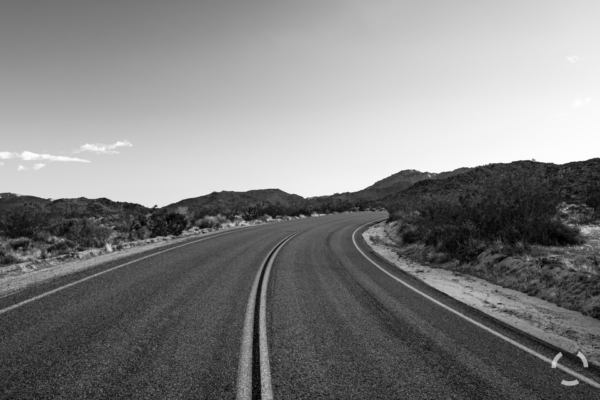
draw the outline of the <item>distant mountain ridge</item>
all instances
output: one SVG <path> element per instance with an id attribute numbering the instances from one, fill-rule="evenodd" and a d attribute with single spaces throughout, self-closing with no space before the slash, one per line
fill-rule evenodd
<path id="1" fill-rule="evenodd" d="M 418 182 L 426 180 L 434 180 L 443 179 L 470 171 L 472 168 L 465 167 L 446 172 L 438 173 L 421 172 L 413 169 L 403 170 L 388 177 L 376 182 L 372 185 L 366 188 L 356 192 L 349 192 L 327 196 L 322 196 L 321 198 L 339 199 L 352 202 L 361 201 L 376 201 L 401 192 L 407 189 Z"/>
<path id="2" fill-rule="evenodd" d="M 440 179 L 470 170 L 469 168 L 461 168 L 456 170 L 437 174 L 412 170 L 404 170 L 383 179 L 360 191 L 306 198 L 295 194 L 290 194 L 278 189 L 260 189 L 243 192 L 229 191 L 213 192 L 206 195 L 181 200 L 161 208 L 173 211 L 181 207 L 185 207 L 200 214 L 206 214 L 217 213 L 225 209 L 233 211 L 259 204 L 279 205 L 285 208 L 292 207 L 297 207 L 308 202 L 317 203 L 324 203 L 333 202 L 366 203 L 378 200 L 405 190 L 417 182 L 429 179 Z M 26 203 L 33 203 L 45 205 L 52 210 L 63 211 L 67 209 L 82 215 L 91 215 L 95 213 L 102 215 L 119 211 L 134 212 L 142 212 L 149 209 L 138 204 L 122 202 L 115 202 L 106 198 L 92 199 L 85 198 L 48 200 L 32 196 L 23 196 L 12 193 L 0 193 L 0 211 L 12 209 Z"/>
<path id="3" fill-rule="evenodd" d="M 40 198 L 35 196 L 19 195 L 12 193 L 0 193 L 0 212 L 5 211 L 10 211 L 25 205 L 35 205 L 42 206 L 51 212 L 54 211 L 62 213 L 66 211 L 73 215 L 90 216 L 104 216 L 124 212 L 134 214 L 147 212 L 151 209 L 135 203 L 117 202 L 105 198 L 93 199 L 84 198 L 62 199 L 53 200 Z"/>
<path id="4" fill-rule="evenodd" d="M 0 199 L 3 198 L 15 198 L 20 197 L 23 195 L 12 193 L 8 193 L 8 192 L 6 193 L 0 193 Z"/>
<path id="5" fill-rule="evenodd" d="M 400 201 L 403 197 L 427 194 L 441 194 L 460 193 L 464 187 L 479 182 L 492 172 L 526 169 L 533 171 L 541 171 L 547 176 L 557 177 L 560 182 L 558 189 L 566 201 L 579 202 L 594 188 L 600 188 L 600 157 L 586 161 L 574 162 L 561 165 L 531 161 L 519 161 L 503 164 L 490 164 L 473 168 L 462 168 L 440 173 L 421 172 L 416 170 L 403 170 L 378 181 L 366 188 L 356 192 L 336 193 L 332 195 L 307 198 L 294 194 L 290 194 L 278 189 L 262 189 L 243 192 L 229 191 L 214 192 L 202 196 L 180 200 L 161 208 L 166 210 L 175 211 L 180 207 L 186 207 L 191 211 L 206 215 L 219 213 L 223 210 L 240 211 L 245 208 L 268 205 L 277 205 L 276 209 L 306 207 L 306 205 L 341 204 L 360 205 L 364 206 Z M 151 212 L 151 209 L 135 203 L 117 202 L 105 198 L 93 199 L 84 198 L 52 200 L 6 192 L 0 194 L 0 212 L 10 210 L 28 203 L 38 204 L 59 211 L 70 210 L 82 215 L 106 215 L 123 212 L 134 214 Z"/>
<path id="6" fill-rule="evenodd" d="M 382 189 L 394 187 L 395 190 L 399 191 L 404 190 L 416 183 L 423 180 L 432 179 L 443 179 L 470 171 L 473 168 L 459 168 L 452 171 L 437 173 L 422 172 L 415 170 L 403 170 L 379 181 L 368 187 L 362 190 L 377 189 Z"/>
<path id="7" fill-rule="evenodd" d="M 37 204 L 44 205 L 49 203 L 49 200 L 34 196 L 16 194 L 14 193 L 6 192 L 4 193 L 0 193 L 0 211 L 7 211 L 12 210 L 25 204 Z"/>
<path id="8" fill-rule="evenodd" d="M 284 207 L 297 206 L 306 200 L 303 197 L 295 194 L 290 194 L 278 189 L 262 189 L 243 192 L 228 191 L 214 192 L 207 195 L 185 199 L 175 203 L 168 205 L 162 208 L 173 210 L 179 207 L 187 207 L 191 211 L 211 213 L 219 209 L 240 210 L 245 207 L 255 206 L 260 203 L 270 204 L 274 205 L 279 204 Z"/>
<path id="9" fill-rule="evenodd" d="M 490 164 L 470 169 L 463 173 L 449 176 L 444 179 L 421 180 L 403 191 L 386 197 L 384 201 L 391 201 L 400 200 L 405 197 L 428 195 L 459 195 L 466 187 L 480 184 L 488 176 L 493 173 L 505 174 L 520 170 L 535 174 L 540 174 L 553 180 L 556 189 L 566 202 L 578 203 L 595 191 L 600 192 L 600 157 L 585 161 L 573 162 L 560 165 L 533 161 L 517 161 L 510 163 L 502 163 Z"/>
<path id="10" fill-rule="evenodd" d="M 83 216 L 105 216 L 122 213 L 131 214 L 141 214 L 148 213 L 151 209 L 136 203 L 123 202 L 113 201 L 107 198 L 89 199 L 83 197 L 70 199 L 57 199 L 47 204 L 45 207 L 51 211 L 56 211 L 62 213 L 66 213 Z"/>
<path id="11" fill-rule="evenodd" d="M 440 173 L 431 173 L 412 170 L 404 170 L 385 178 L 362 190 L 355 192 L 350 192 L 307 198 L 297 195 L 287 193 L 279 189 L 270 189 L 252 190 L 245 192 L 224 191 L 211 193 L 207 195 L 186 199 L 167 205 L 165 209 L 174 210 L 180 207 L 186 207 L 190 210 L 201 214 L 208 213 L 216 213 L 220 210 L 227 210 L 234 211 L 242 208 L 259 204 L 280 205 L 284 207 L 297 207 L 306 203 L 319 204 L 338 203 L 342 202 L 354 204 L 359 203 L 363 205 L 383 199 L 387 196 L 402 192 L 417 182 L 429 179 L 442 179 L 469 171 L 472 168 L 460 168 L 452 171 Z"/>

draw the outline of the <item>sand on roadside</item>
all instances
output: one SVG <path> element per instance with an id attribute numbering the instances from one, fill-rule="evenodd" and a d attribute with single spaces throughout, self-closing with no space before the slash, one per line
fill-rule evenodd
<path id="1" fill-rule="evenodd" d="M 541 299 L 491 283 L 479 278 L 443 269 L 423 265 L 398 255 L 396 251 L 397 245 L 386 233 L 384 221 L 371 227 L 363 233 L 364 239 L 373 250 L 400 269 L 414 276 L 438 290 L 501 321 L 574 354 L 581 351 L 590 363 L 600 366 L 600 320 L 586 316 L 578 312 L 566 309 Z"/>

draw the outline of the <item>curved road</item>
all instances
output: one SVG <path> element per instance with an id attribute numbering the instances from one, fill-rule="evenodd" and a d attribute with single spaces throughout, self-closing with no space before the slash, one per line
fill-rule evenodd
<path id="1" fill-rule="evenodd" d="M 552 359 L 558 351 L 457 302 L 387 265 L 371 253 L 359 236 L 366 224 L 386 217 L 385 213 L 355 213 L 271 224 L 212 235 L 168 251 L 156 250 L 48 282 L 0 300 L 0 399 L 118 399 L 208 399 L 235 398 L 245 391 L 255 398 L 268 396 L 261 375 L 268 368 L 270 389 L 275 399 L 340 399 L 598 399 L 600 390 L 585 382 L 567 388 L 560 381 L 576 379 L 534 355 Z M 567 354 L 559 362 L 592 381 L 600 382 L 598 368 L 583 369 L 580 360 Z M 243 348 L 251 349 L 249 382 L 241 378 Z M 263 315 L 268 367 L 259 348 L 259 315 Z M 22 302 L 103 271 L 109 271 L 27 303 Z M 274 248 L 293 233 L 299 233 L 280 246 L 277 254 L 271 255 Z M 411 290 L 396 279 L 402 280 L 431 298 Z M 261 310 L 259 296 L 263 287 L 265 308 Z M 247 305 L 255 297 L 257 306 Z"/>

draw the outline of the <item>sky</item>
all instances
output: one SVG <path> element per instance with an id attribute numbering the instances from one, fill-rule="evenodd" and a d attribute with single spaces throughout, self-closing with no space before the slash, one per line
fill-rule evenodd
<path id="1" fill-rule="evenodd" d="M 205 0 L 183 1 L 1 0 L 0 11 L 0 191 L 48 198 L 101 197 L 159 207 L 184 199 L 224 190 L 240 191 L 275 188 L 307 197 L 359 190 L 404 169 L 438 172 L 493 163 L 532 159 L 561 164 L 600 156 L 600 2 L 596 0 L 452 0 Z"/>

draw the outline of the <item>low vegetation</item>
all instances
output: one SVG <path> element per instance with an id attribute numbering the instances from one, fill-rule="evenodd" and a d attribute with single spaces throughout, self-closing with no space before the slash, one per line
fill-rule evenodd
<path id="1" fill-rule="evenodd" d="M 593 224 L 598 222 L 600 203 L 597 192 L 589 191 L 580 197 L 584 200 L 578 204 L 566 204 L 554 178 L 540 172 L 526 169 L 514 169 L 509 171 L 492 172 L 472 183 L 452 192 L 406 196 L 400 201 L 388 205 L 389 219 L 395 230 L 393 234 L 401 246 L 399 252 L 403 255 L 431 264 L 480 277 L 489 281 L 551 301 L 566 308 L 577 310 L 600 319 L 600 269 L 598 259 L 600 228 L 595 228 Z"/>
<path id="2" fill-rule="evenodd" d="M 4 265 L 56 256 L 63 254 L 110 246 L 119 246 L 121 242 L 170 235 L 179 236 L 187 226 L 185 216 L 175 212 L 158 211 L 142 214 L 117 213 L 100 217 L 82 216 L 77 212 L 59 212 L 37 205 L 27 205 L 2 214 L 0 218 L 0 265 Z"/>
<path id="3" fill-rule="evenodd" d="M 313 215 L 336 212 L 350 208 L 348 204 L 340 202 L 320 202 L 320 207 L 303 205 L 299 207 L 294 207 L 260 202 L 242 207 L 215 209 L 212 215 L 207 215 L 205 210 L 194 210 L 181 206 L 174 209 L 147 208 L 136 204 L 113 202 L 107 199 L 90 200 L 82 199 L 63 199 L 47 203 L 28 203 L 0 213 L 0 266 L 56 257 L 64 255 L 72 255 L 92 249 L 118 249 L 128 243 L 160 237 L 179 236 L 186 230 L 204 231 L 245 224 L 264 222 L 296 216 Z"/>
<path id="4" fill-rule="evenodd" d="M 462 261 L 469 261 L 486 249 L 494 246 L 513 253 L 522 253 L 535 244 L 542 245 L 571 245 L 580 244 L 582 240 L 578 228 L 568 225 L 559 218 L 559 206 L 562 200 L 547 177 L 518 170 L 511 173 L 489 175 L 476 186 L 467 187 L 455 196 L 430 195 L 410 198 L 403 202 L 390 206 L 390 221 L 400 220 L 399 233 L 405 243 L 421 242 Z"/>

